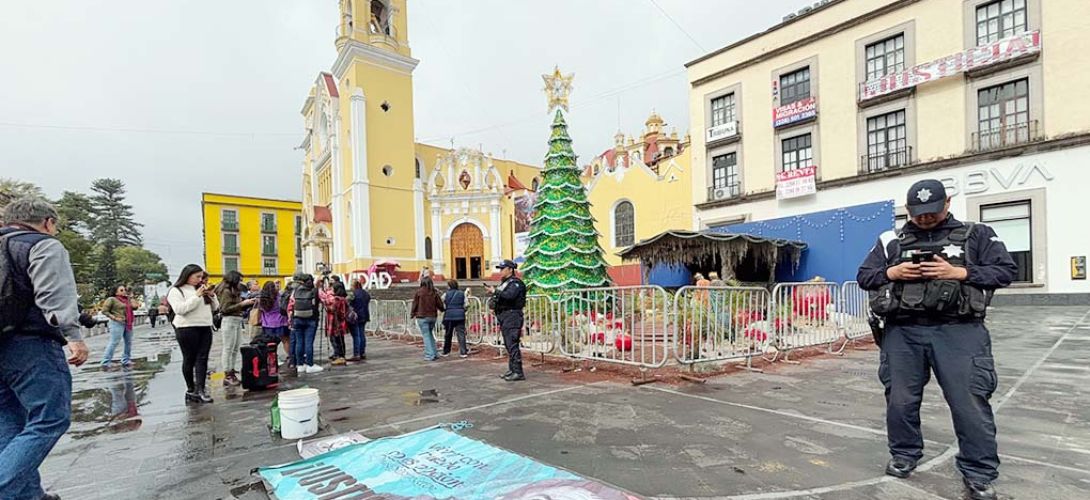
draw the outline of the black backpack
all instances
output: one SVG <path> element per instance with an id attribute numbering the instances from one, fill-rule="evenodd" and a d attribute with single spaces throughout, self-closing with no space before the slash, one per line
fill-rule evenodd
<path id="1" fill-rule="evenodd" d="M 301 286 L 295 289 L 292 294 L 295 299 L 293 314 L 295 318 L 308 319 L 316 317 L 317 289 L 313 287 L 309 288 Z"/>
<path id="2" fill-rule="evenodd" d="M 14 231 L 0 236 L 0 339 L 7 338 L 24 319 L 29 305 L 26 300 L 17 300 L 16 287 L 15 266 L 9 250 L 9 242 L 12 237 L 29 233 L 29 231 Z"/>

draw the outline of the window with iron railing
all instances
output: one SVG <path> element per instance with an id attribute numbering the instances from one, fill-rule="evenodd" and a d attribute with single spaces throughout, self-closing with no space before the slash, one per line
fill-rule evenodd
<path id="1" fill-rule="evenodd" d="M 277 255 L 276 236 L 266 235 L 262 237 L 262 255 Z"/>
<path id="2" fill-rule="evenodd" d="M 737 165 L 737 154 L 733 152 L 713 157 L 712 164 L 712 184 L 708 189 L 708 200 L 713 201 L 738 196 L 740 193 L 740 184 Z"/>
<path id="3" fill-rule="evenodd" d="M 871 173 L 883 171 L 908 165 L 911 159 L 911 148 L 907 143 L 905 109 L 867 118 L 867 152 L 862 158 L 862 165 L 865 173 Z"/>
<path id="4" fill-rule="evenodd" d="M 977 7 L 976 12 L 977 45 L 980 46 L 1027 31 L 1027 15 L 1026 0 L 997 0 Z"/>
<path id="5" fill-rule="evenodd" d="M 866 46 L 865 48 L 866 80 L 872 80 L 901 71 L 905 68 L 904 34 L 899 34 L 895 36 Z"/>
<path id="6" fill-rule="evenodd" d="M 225 254 L 236 255 L 239 253 L 238 240 L 238 235 L 233 233 L 223 233 L 223 248 L 222 253 Z"/>
<path id="7" fill-rule="evenodd" d="M 263 260 L 262 274 L 267 275 L 277 275 L 277 261 L 274 257 L 273 259 L 267 258 Z"/>
<path id="8" fill-rule="evenodd" d="M 238 222 L 238 215 L 236 210 L 223 210 L 221 213 L 221 229 L 229 231 L 237 231 L 239 227 Z"/>
<path id="9" fill-rule="evenodd" d="M 1022 79 L 978 90 L 978 131 L 973 134 L 973 150 L 987 150 L 1025 143 L 1037 139 L 1038 132 L 1036 120 L 1030 120 L 1029 99 L 1029 79 Z"/>
<path id="10" fill-rule="evenodd" d="M 261 213 L 261 231 L 265 233 L 275 233 L 277 230 L 276 219 L 276 215 L 271 213 Z"/>

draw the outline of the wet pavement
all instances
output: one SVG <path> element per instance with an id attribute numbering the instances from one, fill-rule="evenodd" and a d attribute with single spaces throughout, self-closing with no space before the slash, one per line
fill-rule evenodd
<path id="1" fill-rule="evenodd" d="M 881 475 L 886 459 L 882 390 L 876 378 L 877 352 L 870 346 L 848 349 L 845 355 L 808 359 L 797 365 L 780 364 L 766 373 L 737 373 L 713 379 L 706 384 L 633 386 L 619 382 L 581 382 L 573 375 L 529 369 L 527 382 L 509 384 L 496 377 L 505 367 L 488 353 L 464 361 L 455 357 L 425 363 L 419 347 L 371 338 L 365 364 L 326 368 L 324 373 L 282 378 L 281 390 L 307 386 L 321 389 L 321 436 L 356 430 L 371 438 L 399 434 L 442 423 L 466 420 L 474 425 L 463 434 L 649 497 L 691 498 L 960 499 L 961 481 L 953 466 L 954 439 L 949 412 L 934 381 L 928 388 L 921 413 L 927 449 L 919 471 L 906 481 Z M 266 430 L 272 393 L 248 393 L 213 382 L 215 404 L 185 406 L 179 354 L 169 328 L 137 328 L 132 370 L 83 367 L 74 374 L 73 426 L 41 468 L 46 488 L 67 498 L 265 498 L 251 489 L 254 467 L 298 460 L 295 442 L 283 440 Z M 994 398 L 1002 462 L 998 487 L 1003 499 L 1090 499 L 1090 312 L 1084 307 L 1006 307 L 997 309 L 989 320 L 1000 383 Z M 89 338 L 93 360 L 103 352 L 105 337 Z M 213 367 L 219 359 L 218 343 L 212 350 Z"/>

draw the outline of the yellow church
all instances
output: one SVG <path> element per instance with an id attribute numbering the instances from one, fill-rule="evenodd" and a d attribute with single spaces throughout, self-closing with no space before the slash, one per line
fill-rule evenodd
<path id="1" fill-rule="evenodd" d="M 335 43 L 338 55 L 330 71 L 318 74 L 301 111 L 306 129 L 302 175 L 304 222 L 303 237 L 303 269 L 313 273 L 324 270 L 343 275 L 363 272 L 375 265 L 397 263 L 396 281 L 415 280 L 426 267 L 437 277 L 464 279 L 487 279 L 501 260 L 517 257 L 516 229 L 524 229 L 526 216 L 518 217 L 516 205 L 526 209 L 529 191 L 539 183 L 540 167 L 498 159 L 481 150 L 444 148 L 414 142 L 412 74 L 419 61 L 413 58 L 408 42 L 406 0 L 340 0 L 340 23 Z"/>

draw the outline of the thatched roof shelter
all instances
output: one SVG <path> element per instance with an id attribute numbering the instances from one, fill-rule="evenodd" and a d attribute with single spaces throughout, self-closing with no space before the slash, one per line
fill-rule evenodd
<path id="1" fill-rule="evenodd" d="M 671 230 L 641 241 L 618 254 L 626 261 L 640 261 L 649 270 L 658 265 L 683 266 L 711 259 L 717 260 L 725 272 L 734 269 L 745 262 L 770 269 L 770 275 L 775 276 L 776 266 L 786 264 L 796 267 L 807 245 L 803 242 L 760 237 L 744 234 Z"/>

